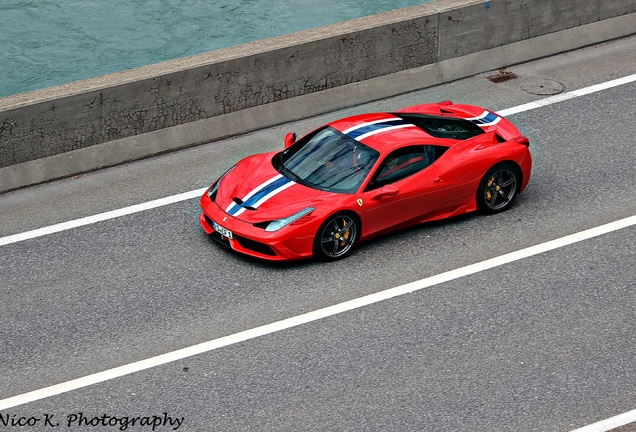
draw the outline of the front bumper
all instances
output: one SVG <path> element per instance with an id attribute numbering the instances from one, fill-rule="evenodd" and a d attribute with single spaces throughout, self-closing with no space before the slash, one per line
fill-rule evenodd
<path id="1" fill-rule="evenodd" d="M 235 218 L 226 213 L 214 202 L 204 194 L 200 200 L 200 204 L 203 211 L 199 217 L 199 221 L 204 231 L 218 242 L 238 252 L 262 259 L 274 261 L 294 260 L 312 257 L 313 238 L 315 234 L 309 225 L 293 223 L 275 232 L 268 232 L 249 223 Z M 232 239 L 228 238 L 213 229 L 213 222 L 232 232 Z"/>

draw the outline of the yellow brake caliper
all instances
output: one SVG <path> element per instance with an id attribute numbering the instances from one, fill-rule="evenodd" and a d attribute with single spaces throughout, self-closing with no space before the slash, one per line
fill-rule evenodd
<path id="1" fill-rule="evenodd" d="M 336 239 L 340 239 L 339 245 L 342 247 L 343 246 L 346 244 L 341 238 L 340 234 L 336 234 Z M 349 236 L 349 230 L 347 230 L 347 231 L 343 233 L 342 238 L 345 238 L 343 239 L 348 240 Z M 344 229 L 347 225 L 347 224 L 346 220 L 343 220 L 343 227 Z"/>
<path id="2" fill-rule="evenodd" d="M 492 195 L 490 189 L 489 189 L 492 185 L 494 182 L 494 176 L 488 181 L 487 186 L 485 193 L 485 197 L 487 201 L 490 201 L 492 199 Z"/>

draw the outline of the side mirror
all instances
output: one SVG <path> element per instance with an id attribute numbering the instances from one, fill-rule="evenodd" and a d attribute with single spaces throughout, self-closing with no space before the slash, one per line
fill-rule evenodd
<path id="1" fill-rule="evenodd" d="M 383 198 L 397 195 L 399 193 L 399 189 L 398 188 L 394 186 L 389 184 L 377 190 L 375 195 L 372 198 L 375 200 L 383 199 Z"/>
<path id="2" fill-rule="evenodd" d="M 285 137 L 284 142 L 285 149 L 289 148 L 292 144 L 296 142 L 296 140 L 297 136 L 295 132 L 289 132 L 291 133 L 287 133 Z"/>

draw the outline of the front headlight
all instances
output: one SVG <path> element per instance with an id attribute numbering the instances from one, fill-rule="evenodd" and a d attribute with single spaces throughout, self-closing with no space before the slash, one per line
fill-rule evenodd
<path id="1" fill-rule="evenodd" d="M 315 210 L 316 208 L 308 207 L 288 217 L 272 221 L 264 230 L 268 232 L 273 232 L 278 230 L 290 224 L 304 216 Z"/>
<path id="2" fill-rule="evenodd" d="M 216 193 L 218 189 L 221 180 L 232 170 L 237 166 L 235 165 L 234 165 L 216 180 L 216 182 L 208 189 L 207 194 L 208 198 L 210 198 L 213 202 L 214 200 L 214 196 Z"/>

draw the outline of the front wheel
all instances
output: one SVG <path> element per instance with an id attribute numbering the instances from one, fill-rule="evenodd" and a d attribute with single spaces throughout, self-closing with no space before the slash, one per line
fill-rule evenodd
<path id="1" fill-rule="evenodd" d="M 313 246 L 314 256 L 320 259 L 331 261 L 345 257 L 350 253 L 354 246 L 359 234 L 359 225 L 355 217 L 345 214 L 340 214 L 329 217 L 320 227 L 315 237 Z"/>
<path id="2" fill-rule="evenodd" d="M 512 204 L 517 196 L 518 186 L 521 180 L 518 168 L 510 164 L 501 164 L 495 166 L 488 171 L 480 183 L 476 196 L 478 208 L 483 212 L 488 213 L 498 213 L 507 210 Z"/>

